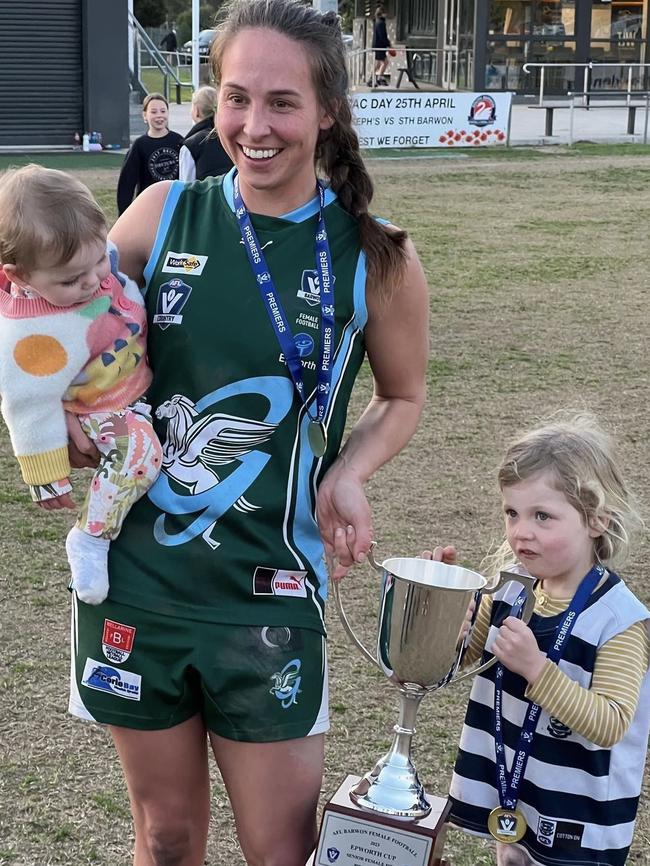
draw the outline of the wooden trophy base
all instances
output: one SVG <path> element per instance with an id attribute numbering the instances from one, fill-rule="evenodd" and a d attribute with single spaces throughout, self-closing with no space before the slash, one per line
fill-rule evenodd
<path id="1" fill-rule="evenodd" d="M 350 799 L 349 792 L 361 777 L 348 775 L 324 808 L 317 847 L 306 866 L 402 866 L 445 866 L 445 861 L 441 859 L 445 833 L 444 826 L 448 811 L 448 802 L 445 798 L 427 796 L 433 809 L 427 817 L 418 821 L 402 820 L 360 808 Z"/>

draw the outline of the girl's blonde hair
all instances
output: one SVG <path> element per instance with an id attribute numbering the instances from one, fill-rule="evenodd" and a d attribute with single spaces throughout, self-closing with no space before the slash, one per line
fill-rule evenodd
<path id="1" fill-rule="evenodd" d="M 629 551 L 630 535 L 633 528 L 642 523 L 636 504 L 619 468 L 612 439 L 591 413 L 579 412 L 555 417 L 545 424 L 525 434 L 511 443 L 507 449 L 497 474 L 500 490 L 543 472 L 549 472 L 554 479 L 556 487 L 581 515 L 586 526 L 602 529 L 602 535 L 594 539 L 594 556 L 606 567 L 623 560 Z M 515 561 L 514 554 L 506 540 L 498 550 L 486 557 L 481 564 L 482 571 L 493 574 Z"/>
<path id="2" fill-rule="evenodd" d="M 201 118 L 206 118 L 214 114 L 217 108 L 218 93 L 216 89 L 208 85 L 199 88 L 193 93 L 192 102 L 195 106 L 200 114 Z"/>
<path id="3" fill-rule="evenodd" d="M 0 264 L 14 264 L 27 273 L 36 269 L 55 267 L 68 262 L 83 245 L 106 237 L 107 226 L 104 214 L 86 186 L 75 178 L 61 171 L 32 164 L 20 168 L 7 170 L 0 175 Z"/>

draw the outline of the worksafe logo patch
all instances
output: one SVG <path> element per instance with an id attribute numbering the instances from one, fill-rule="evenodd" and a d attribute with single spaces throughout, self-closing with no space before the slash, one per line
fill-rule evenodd
<path id="1" fill-rule="evenodd" d="M 177 253 L 169 250 L 165 255 L 165 261 L 161 271 L 164 273 L 169 273 L 201 275 L 209 257 L 190 253 Z"/>

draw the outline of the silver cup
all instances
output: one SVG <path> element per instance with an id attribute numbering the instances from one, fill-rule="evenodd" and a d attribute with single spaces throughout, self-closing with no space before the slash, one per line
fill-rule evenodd
<path id="1" fill-rule="evenodd" d="M 492 594 L 512 580 L 526 588 L 526 599 L 522 614 L 525 624 L 529 621 L 534 608 L 533 579 L 503 571 L 495 585 L 488 587 L 486 578 L 476 572 L 460 567 L 420 558 L 391 558 L 378 565 L 370 551 L 368 561 L 383 576 L 376 654 L 369 652 L 351 627 L 342 605 L 339 582 L 333 582 L 334 599 L 345 630 L 364 656 L 382 671 L 400 691 L 400 711 L 391 748 L 350 791 L 350 798 L 361 808 L 402 819 L 417 820 L 427 817 L 431 808 L 410 756 L 410 750 L 417 710 L 424 695 L 484 670 L 494 663 L 494 659 L 462 673 L 457 673 L 465 643 L 459 637 L 469 604 L 477 592 L 481 595 Z"/>

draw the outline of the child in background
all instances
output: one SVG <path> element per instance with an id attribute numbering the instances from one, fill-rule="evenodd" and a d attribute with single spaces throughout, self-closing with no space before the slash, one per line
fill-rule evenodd
<path id="1" fill-rule="evenodd" d="M 184 139 L 181 135 L 168 129 L 169 106 L 164 96 L 158 93 L 149 93 L 143 103 L 143 116 L 148 128 L 147 132 L 136 139 L 132 144 L 126 156 L 119 176 L 117 188 L 117 204 L 119 214 L 123 213 L 133 200 L 142 190 L 158 181 L 178 179 L 179 163 L 179 152 Z"/>
<path id="2" fill-rule="evenodd" d="M 77 415 L 82 427 L 102 455 L 79 518 L 68 535 L 66 545 L 72 576 L 72 587 L 84 603 L 99 604 L 108 594 L 107 556 L 110 540 L 118 535 L 127 509 L 150 488 L 160 470 L 161 447 L 151 425 L 148 405 L 140 399 L 152 381 L 146 358 L 146 319 L 142 296 L 136 284 L 118 272 L 116 248 L 107 250 L 107 228 L 104 215 L 84 184 L 61 172 L 32 165 L 0 174 L 0 405 L 22 473 L 34 500 L 45 510 L 76 507 L 71 497 L 65 411 Z"/>
<path id="3" fill-rule="evenodd" d="M 528 866 L 532 864 L 596 866 L 623 866 L 632 841 L 650 725 L 648 611 L 611 568 L 627 549 L 629 527 L 636 517 L 630 494 L 613 455 L 611 442 L 592 416 L 581 415 L 531 431 L 509 446 L 498 474 L 505 518 L 506 542 L 490 560 L 492 574 L 504 568 L 536 577 L 536 608 L 529 627 L 509 613 L 523 601 L 516 583 L 482 599 L 463 665 L 495 656 L 499 662 L 477 676 L 472 688 L 450 791 L 450 823 L 475 834 L 496 837 L 498 866 Z"/>

